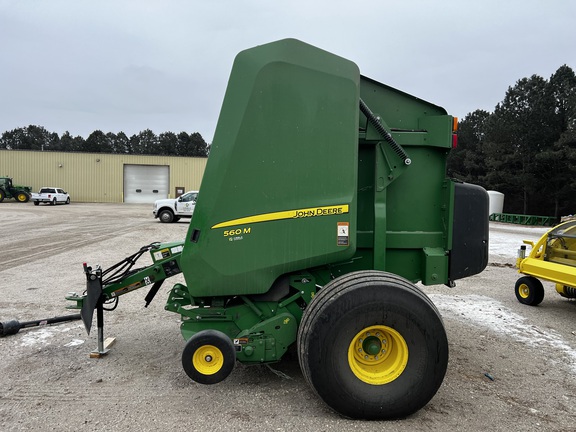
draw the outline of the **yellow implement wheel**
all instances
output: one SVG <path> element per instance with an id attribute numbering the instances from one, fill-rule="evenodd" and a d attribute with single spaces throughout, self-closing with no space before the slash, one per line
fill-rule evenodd
<path id="1" fill-rule="evenodd" d="M 544 288 L 541 282 L 537 278 L 530 276 L 524 276 L 519 278 L 515 285 L 515 292 L 517 300 L 523 304 L 535 306 L 541 303 L 544 297 Z"/>
<path id="2" fill-rule="evenodd" d="M 304 378 L 329 407 L 347 417 L 362 419 L 390 419 L 406 417 L 424 406 L 436 393 L 444 378 L 448 362 L 448 342 L 440 314 L 429 298 L 411 282 L 399 276 L 379 271 L 358 271 L 334 279 L 319 290 L 305 310 L 298 331 L 298 356 Z"/>
<path id="3" fill-rule="evenodd" d="M 403 337 L 395 330 L 387 326 L 379 325 L 366 328 L 361 331 L 355 336 L 350 345 L 348 352 L 348 361 L 351 369 L 355 376 L 364 382 L 373 385 L 382 385 L 392 382 L 402 374 L 408 362 L 408 347 Z"/>
<path id="4" fill-rule="evenodd" d="M 224 357 L 221 351 L 216 347 L 212 345 L 206 345 L 200 347 L 194 352 L 192 360 L 195 369 L 202 374 L 207 375 L 212 375 L 220 371 L 224 363 Z"/>
<path id="5" fill-rule="evenodd" d="M 527 284 L 520 284 L 519 288 L 518 289 L 518 293 L 522 299 L 527 299 L 530 295 L 530 290 Z"/>
<path id="6" fill-rule="evenodd" d="M 235 349 L 230 338 L 220 331 L 212 330 L 205 330 L 197 333 L 190 338 L 187 343 L 182 354 L 182 361 L 183 369 L 190 378 L 199 383 L 204 384 L 214 384 L 222 381 L 230 374 L 234 367 L 236 359 Z"/>

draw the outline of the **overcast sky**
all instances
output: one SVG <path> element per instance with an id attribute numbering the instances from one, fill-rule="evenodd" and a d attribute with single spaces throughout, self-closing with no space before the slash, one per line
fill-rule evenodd
<path id="1" fill-rule="evenodd" d="M 221 104 L 234 57 L 241 50 L 287 37 L 296 38 L 354 61 L 362 74 L 443 107 L 451 114 L 461 118 L 477 109 L 492 111 L 518 79 L 537 74 L 547 79 L 564 63 L 576 71 L 576 0 L 466 0 L 379 0 L 306 0 L 0 0 L 0 132 L 34 124 L 60 134 L 66 131 L 85 138 L 95 130 L 132 135 L 148 128 L 156 132 L 200 132 L 208 143 L 212 140 Z"/>

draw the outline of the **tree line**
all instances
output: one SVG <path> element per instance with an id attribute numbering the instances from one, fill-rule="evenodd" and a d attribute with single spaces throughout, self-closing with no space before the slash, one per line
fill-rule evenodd
<path id="1" fill-rule="evenodd" d="M 502 102 L 498 103 L 492 113 L 480 109 L 468 114 L 461 120 L 458 132 L 458 147 L 451 152 L 448 161 L 448 175 L 460 180 L 481 185 L 488 190 L 495 190 L 505 194 L 504 211 L 508 213 L 528 214 L 557 217 L 576 213 L 576 94 L 576 75 L 570 67 L 563 65 L 547 80 L 537 75 L 521 79 L 508 89 Z M 158 135 L 147 129 L 129 137 L 124 133 L 105 133 L 97 129 L 85 139 L 66 132 L 60 136 L 40 126 L 32 125 L 4 132 L 0 138 L 0 149 L 113 153 L 128 154 L 208 157 L 209 146 L 199 133 L 167 132 Z"/>
<path id="2" fill-rule="evenodd" d="M 451 152 L 448 161 L 448 175 L 464 181 L 478 184 L 489 190 L 495 190 L 505 194 L 504 212 L 511 213 L 559 217 L 576 213 L 576 75 L 570 67 L 563 65 L 547 80 L 537 75 L 518 80 L 514 86 L 509 87 L 502 102 L 498 103 L 492 113 L 482 110 L 477 110 L 465 116 L 460 123 L 458 134 L 458 147 Z"/>
<path id="3" fill-rule="evenodd" d="M 67 131 L 60 136 L 56 133 L 47 131 L 43 126 L 30 125 L 26 127 L 18 128 L 2 133 L 0 140 L 0 149 L 19 150 L 78 152 L 125 154 L 136 155 L 153 155 L 199 157 L 207 157 L 209 153 L 209 146 L 198 132 L 193 133 L 181 132 L 177 134 L 172 132 L 166 132 L 156 135 L 150 128 L 128 137 L 124 132 L 114 133 L 110 132 L 106 133 L 99 130 L 94 131 L 85 139 L 80 136 L 73 136 Z"/>

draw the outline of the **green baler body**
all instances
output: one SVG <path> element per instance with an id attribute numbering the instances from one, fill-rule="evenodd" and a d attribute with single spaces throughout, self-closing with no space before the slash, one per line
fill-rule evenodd
<path id="1" fill-rule="evenodd" d="M 117 301 L 118 296 L 151 285 L 145 300 L 150 303 L 166 279 L 182 273 L 186 282 L 173 285 L 164 308 L 181 316 L 180 330 L 187 343 L 182 355 L 182 367 L 193 380 L 206 384 L 221 382 L 231 371 L 235 363 L 256 364 L 277 362 L 296 343 L 304 377 L 330 406 L 348 416 L 363 418 L 404 417 L 427 403 L 442 383 L 448 360 L 448 343 L 439 313 L 425 294 L 408 281 L 445 285 L 484 270 L 488 255 L 488 196 L 481 187 L 454 182 L 445 177 L 446 160 L 453 143 L 453 118 L 439 107 L 362 76 L 355 63 L 290 38 L 244 51 L 235 60 L 189 230 L 183 242 L 153 243 L 106 270 L 84 266 L 88 284 L 85 295 L 69 294 L 89 332 L 95 307 L 98 311 L 99 353 L 105 354 L 102 316 L 105 303 Z M 138 258 L 149 250 L 154 264 L 141 269 L 130 270 Z"/>
<path id="2" fill-rule="evenodd" d="M 296 40 L 288 39 L 242 51 L 235 59 L 195 210 L 181 256 L 181 264 L 190 297 L 253 295 L 266 293 L 280 276 L 306 270 L 322 285 L 341 274 L 364 269 L 385 270 L 425 284 L 448 283 L 451 278 L 449 265 L 454 219 L 454 183 L 445 178 L 446 158 L 452 145 L 453 119 L 441 108 L 362 76 L 354 63 Z M 359 110 L 359 99 L 364 101 L 410 158 L 410 166 L 390 146 Z"/>

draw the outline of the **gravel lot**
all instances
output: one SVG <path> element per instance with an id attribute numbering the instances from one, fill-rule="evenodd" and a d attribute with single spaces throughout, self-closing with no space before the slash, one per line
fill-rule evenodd
<path id="1" fill-rule="evenodd" d="M 458 282 L 456 289 L 443 286 L 423 287 L 443 314 L 451 347 L 448 373 L 438 393 L 425 408 L 405 420 L 388 422 L 367 422 L 344 419 L 324 406 L 304 382 L 295 355 L 271 367 L 239 365 L 227 380 L 211 387 L 193 383 L 182 370 L 180 358 L 184 343 L 178 328 L 179 316 L 164 310 L 165 295 L 173 284 L 168 281 L 148 308 L 143 308 L 146 289 L 121 297 L 118 309 L 105 315 L 105 336 L 117 338 L 108 357 L 90 360 L 89 353 L 96 348 L 96 331 L 88 338 L 80 321 L 20 331 L 17 335 L 0 338 L 0 431 L 184 430 L 189 431 L 335 431 L 366 430 L 393 431 L 568 431 L 576 428 L 576 325 L 576 303 L 559 297 L 551 284 L 545 284 L 547 295 L 540 307 L 523 306 L 515 300 L 513 287 L 518 275 L 513 266 L 516 250 L 523 238 L 536 240 L 544 230 L 492 224 L 490 265 L 482 274 Z M 3 233 L 0 243 L 4 262 L 0 269 L 0 321 L 41 319 L 71 313 L 64 309 L 66 293 L 84 290 L 83 261 L 108 267 L 153 241 L 181 240 L 185 236 L 189 223 L 160 224 L 152 216 L 151 205 L 77 204 L 45 207 L 6 201 L 0 205 Z"/>

